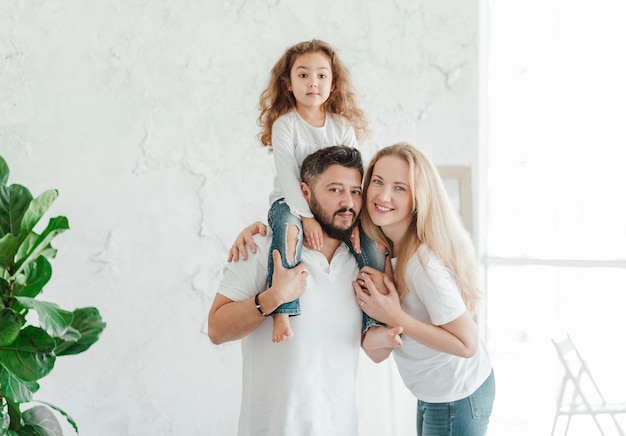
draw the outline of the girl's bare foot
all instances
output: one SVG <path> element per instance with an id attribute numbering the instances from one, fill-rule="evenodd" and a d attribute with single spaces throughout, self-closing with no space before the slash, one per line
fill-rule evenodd
<path id="1" fill-rule="evenodd" d="M 363 340 L 363 348 L 370 351 L 385 348 L 397 348 L 402 346 L 403 342 L 400 336 L 403 331 L 403 327 L 399 326 L 391 328 L 382 326 L 378 326 L 369 328 Z"/>
<path id="2" fill-rule="evenodd" d="M 291 329 L 289 321 L 289 315 L 285 314 L 281 314 L 273 316 L 273 331 L 272 342 L 277 343 L 289 340 L 293 336 L 293 332 Z"/>

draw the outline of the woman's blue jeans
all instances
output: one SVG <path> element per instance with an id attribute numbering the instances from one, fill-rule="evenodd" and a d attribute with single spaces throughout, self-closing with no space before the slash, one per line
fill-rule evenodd
<path id="1" fill-rule="evenodd" d="M 486 381 L 471 395 L 458 401 L 443 403 L 429 403 L 418 400 L 417 417 L 417 436 L 481 436 L 485 435 L 489 421 L 495 396 L 495 380 L 493 370 Z"/>

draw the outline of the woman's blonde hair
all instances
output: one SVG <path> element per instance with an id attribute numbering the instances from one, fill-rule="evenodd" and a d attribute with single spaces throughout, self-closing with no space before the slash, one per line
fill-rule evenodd
<path id="1" fill-rule="evenodd" d="M 299 43 L 289 48 L 272 68 L 268 86 L 260 95 L 260 113 L 257 122 L 261 129 L 258 137 L 263 146 L 271 146 L 272 139 L 271 134 L 273 124 L 279 117 L 296 108 L 296 99 L 288 89 L 291 70 L 298 56 L 309 53 L 321 53 L 326 56 L 330 64 L 333 78 L 333 89 L 323 108 L 326 112 L 341 115 L 347 119 L 355 130 L 357 138 L 361 138 L 367 135 L 367 121 L 362 110 L 358 108 L 350 76 L 348 71 L 338 57 L 334 49 L 328 44 L 316 39 Z"/>
<path id="2" fill-rule="evenodd" d="M 378 242 L 386 246 L 397 259 L 394 277 L 401 300 L 408 294 L 406 275 L 407 264 L 411 256 L 417 252 L 421 244 L 425 243 L 432 251 L 454 274 L 463 299 L 469 311 L 474 314 L 480 295 L 480 289 L 478 283 L 478 266 L 472 241 L 470 236 L 463 226 L 459 215 L 453 208 L 436 168 L 427 156 L 410 144 L 403 142 L 383 148 L 374 155 L 366 171 L 364 179 L 365 205 L 367 200 L 367 191 L 375 165 L 379 159 L 385 156 L 392 156 L 406 161 L 409 166 L 409 181 L 413 199 L 413 218 L 404 238 L 405 242 L 399 252 L 395 251 L 392 243 L 372 221 L 365 206 L 363 208 L 361 218 L 363 228 L 368 235 Z"/>

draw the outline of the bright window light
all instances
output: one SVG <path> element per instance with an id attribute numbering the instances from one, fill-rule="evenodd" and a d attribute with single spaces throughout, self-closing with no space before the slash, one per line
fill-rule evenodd
<path id="1" fill-rule="evenodd" d="M 623 376 L 626 354 L 622 351 L 626 324 L 626 187 L 626 3 L 622 0 L 529 0 L 523 1 L 488 1 L 486 50 L 487 157 L 486 228 L 487 338 L 499 384 L 490 434 L 524 435 L 550 434 L 561 372 L 550 338 L 560 332 L 570 332 L 604 391 L 613 401 L 626 401 L 626 382 Z M 597 430 L 589 417 L 575 417 L 569 435 L 595 434 Z"/>

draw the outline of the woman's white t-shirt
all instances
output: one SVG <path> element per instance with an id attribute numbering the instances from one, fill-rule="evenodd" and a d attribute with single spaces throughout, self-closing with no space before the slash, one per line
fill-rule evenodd
<path id="1" fill-rule="evenodd" d="M 393 354 L 401 376 L 406 386 L 419 400 L 434 403 L 457 401 L 470 395 L 479 388 L 491 373 L 491 363 L 485 347 L 481 339 L 474 357 L 465 358 L 442 352 L 426 346 L 403 334 L 403 346 L 393 350 Z M 407 263 L 407 285 L 410 291 L 402 303 L 404 310 L 415 319 L 435 325 L 441 325 L 453 321 L 465 312 L 466 308 L 456 282 L 454 275 L 424 243 Z"/>

